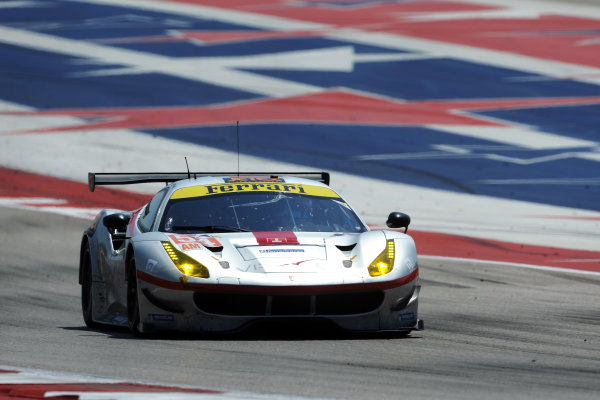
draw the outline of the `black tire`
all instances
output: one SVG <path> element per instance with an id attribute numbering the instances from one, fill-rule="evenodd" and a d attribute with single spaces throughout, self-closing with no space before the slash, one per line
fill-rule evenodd
<path id="1" fill-rule="evenodd" d="M 91 256 L 90 253 L 89 245 L 86 244 L 82 258 L 82 273 L 81 296 L 82 312 L 84 321 L 89 328 L 96 328 L 100 325 L 93 321 L 92 311 L 93 309 L 93 297 L 92 274 Z"/>
<path id="2" fill-rule="evenodd" d="M 137 274 L 134 255 L 132 256 L 128 265 L 127 288 L 127 301 L 128 323 L 130 332 L 135 336 L 141 336 L 142 333 L 139 329 L 140 318 L 137 285 Z"/>

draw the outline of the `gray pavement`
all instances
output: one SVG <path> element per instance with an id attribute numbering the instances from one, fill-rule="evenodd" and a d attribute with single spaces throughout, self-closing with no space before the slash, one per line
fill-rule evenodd
<path id="1" fill-rule="evenodd" d="M 295 325 L 259 327 L 235 336 L 203 337 L 178 335 L 136 340 L 123 330 L 88 330 L 81 317 L 77 267 L 80 236 L 87 221 L 52 214 L 0 208 L 0 336 L 0 365 L 85 373 L 115 378 L 156 383 L 200 386 L 207 388 L 347 399 L 447 398 L 454 399 L 508 399 L 533 398 L 556 399 L 596 399 L 600 397 L 600 309 L 598 302 L 600 277 L 524 269 L 506 266 L 438 261 L 423 259 L 420 264 L 423 283 L 421 310 L 427 329 L 404 338 L 387 335 L 348 335 L 328 327 Z"/>

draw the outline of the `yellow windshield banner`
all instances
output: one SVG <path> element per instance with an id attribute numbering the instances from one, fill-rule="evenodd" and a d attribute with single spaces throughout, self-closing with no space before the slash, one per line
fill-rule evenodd
<path id="1" fill-rule="evenodd" d="M 170 199 L 177 199 L 215 195 L 219 194 L 247 192 L 270 192 L 291 193 L 323 197 L 340 198 L 331 188 L 308 185 L 284 183 L 265 183 L 254 182 L 250 183 L 230 183 L 206 185 L 182 188 L 175 191 Z"/>

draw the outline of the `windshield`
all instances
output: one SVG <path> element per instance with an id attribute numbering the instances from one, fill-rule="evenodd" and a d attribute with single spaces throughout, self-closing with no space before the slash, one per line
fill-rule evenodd
<path id="1" fill-rule="evenodd" d="M 366 228 L 346 203 L 341 198 L 310 196 L 291 193 L 269 192 L 255 192 L 251 193 L 234 193 L 176 199 L 171 199 L 167 204 L 159 227 L 159 231 L 174 232 L 205 232 L 274 231 L 325 232 L 364 232 Z"/>

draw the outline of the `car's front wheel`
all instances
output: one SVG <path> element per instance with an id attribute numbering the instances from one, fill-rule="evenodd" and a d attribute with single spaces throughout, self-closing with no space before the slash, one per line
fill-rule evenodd
<path id="1" fill-rule="evenodd" d="M 133 335 L 138 336 L 142 333 L 139 328 L 140 323 L 140 319 L 138 295 L 137 284 L 137 272 L 135 262 L 135 257 L 132 256 L 129 262 L 128 268 L 127 287 L 127 300 L 128 322 L 129 330 Z"/>

